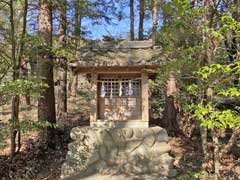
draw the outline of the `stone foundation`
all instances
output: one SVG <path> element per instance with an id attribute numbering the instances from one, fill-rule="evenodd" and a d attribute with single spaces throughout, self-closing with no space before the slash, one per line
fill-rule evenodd
<path id="1" fill-rule="evenodd" d="M 149 127 L 149 123 L 148 121 L 138 120 L 123 120 L 125 121 L 117 120 L 95 120 L 97 121 L 92 121 L 90 122 L 90 126 L 96 128 L 107 128 L 105 127 L 114 128 L 127 128 L 125 127 L 130 128 L 147 128 Z"/>
<path id="2" fill-rule="evenodd" d="M 170 147 L 167 143 L 168 137 L 166 130 L 160 127 L 142 128 L 115 128 L 111 129 L 107 128 L 77 127 L 71 131 L 71 138 L 75 141 L 69 144 L 69 150 L 66 157 L 66 161 L 62 167 L 62 178 L 63 178 L 78 174 L 89 174 L 108 170 L 115 173 L 151 174 L 158 174 L 163 177 L 174 177 L 178 174 L 174 168 L 173 170 L 173 158 L 167 153 L 170 151 Z"/>

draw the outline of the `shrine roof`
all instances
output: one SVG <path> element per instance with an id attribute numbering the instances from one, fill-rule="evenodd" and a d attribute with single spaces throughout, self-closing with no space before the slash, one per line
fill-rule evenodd
<path id="1" fill-rule="evenodd" d="M 152 41 L 149 40 L 145 41 L 126 41 L 126 40 L 119 43 L 109 42 L 105 42 L 97 44 L 92 45 L 88 45 L 81 48 L 79 52 L 79 59 L 70 63 L 71 68 L 85 68 L 96 67 L 94 68 L 103 67 L 133 67 L 152 66 L 157 67 L 165 63 L 167 58 L 162 52 L 160 48 L 152 47 Z"/>

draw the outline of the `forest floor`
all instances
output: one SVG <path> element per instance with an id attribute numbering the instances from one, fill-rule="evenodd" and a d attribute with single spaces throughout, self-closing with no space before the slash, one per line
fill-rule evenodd
<path id="1" fill-rule="evenodd" d="M 9 134 L 6 124 L 10 116 L 10 106 L 8 105 L 1 107 L 0 112 L 0 170 L 0 180 L 60 180 L 61 167 L 65 159 L 67 151 L 67 146 L 70 141 L 69 133 L 72 127 L 89 125 L 88 117 L 89 107 L 88 108 L 89 101 L 85 98 L 79 98 L 70 100 L 68 106 L 69 112 L 66 118 L 60 122 L 66 127 L 58 134 L 63 138 L 62 143 L 59 143 L 57 149 L 53 150 L 49 149 L 44 149 L 39 145 L 38 138 L 38 132 L 34 131 L 26 132 L 22 133 L 22 147 L 20 152 L 14 158 L 12 162 L 10 161 L 9 156 L 10 139 L 8 134 Z M 199 179 L 205 178 L 206 179 L 210 179 L 211 177 L 206 178 L 206 172 L 211 174 L 212 166 L 212 162 L 202 164 L 203 160 L 203 155 L 201 149 L 200 137 L 196 136 L 189 138 L 182 136 L 177 137 L 172 137 L 169 142 L 172 147 L 172 151 L 170 153 L 175 159 L 174 164 L 180 175 L 176 179 L 184 180 Z M 234 152 L 222 159 L 222 178 L 228 180 L 236 180 L 240 179 L 240 151 L 238 147 Z M 26 106 L 21 107 L 20 118 L 23 119 L 37 120 L 37 111 L 35 106 L 28 107 Z M 131 179 L 130 177 L 126 178 L 127 177 L 119 176 L 114 178 L 110 175 L 94 175 L 94 177 L 85 180 L 96 179 L 100 180 L 103 179 L 115 179 L 119 180 L 124 179 Z"/>

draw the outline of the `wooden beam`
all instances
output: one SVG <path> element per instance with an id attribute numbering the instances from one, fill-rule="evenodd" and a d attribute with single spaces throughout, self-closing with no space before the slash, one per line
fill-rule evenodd
<path id="1" fill-rule="evenodd" d="M 96 121 L 97 119 L 97 84 L 98 74 L 96 73 L 92 73 L 91 76 L 91 94 L 90 109 L 91 107 L 90 116 L 90 121 Z"/>
<path id="2" fill-rule="evenodd" d="M 142 77 L 142 120 L 145 121 L 149 121 L 149 109 L 148 94 L 148 74 L 146 72 L 142 72 L 141 79 Z"/>
<path id="3" fill-rule="evenodd" d="M 79 73 L 95 73 L 93 72 L 100 73 L 107 73 L 105 74 L 112 73 L 142 73 L 140 72 L 145 71 L 149 73 L 156 73 L 157 68 L 158 69 L 157 65 L 156 67 L 152 66 L 118 66 L 108 67 L 104 67 L 100 66 L 102 67 L 76 67 L 72 69 L 74 72 Z M 150 72 L 147 71 L 149 70 Z"/>

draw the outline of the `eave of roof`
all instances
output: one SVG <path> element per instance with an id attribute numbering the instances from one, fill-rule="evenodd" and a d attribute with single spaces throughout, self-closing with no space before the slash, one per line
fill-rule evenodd
<path id="1" fill-rule="evenodd" d="M 70 63 L 69 66 L 74 69 L 75 68 L 91 68 L 114 67 L 147 67 L 145 66 L 152 67 L 158 67 L 165 63 L 167 58 L 162 52 L 160 48 L 152 47 L 151 41 L 125 41 L 119 45 L 109 46 L 109 44 L 98 46 L 89 46 L 81 48 L 79 52 L 79 59 Z"/>

